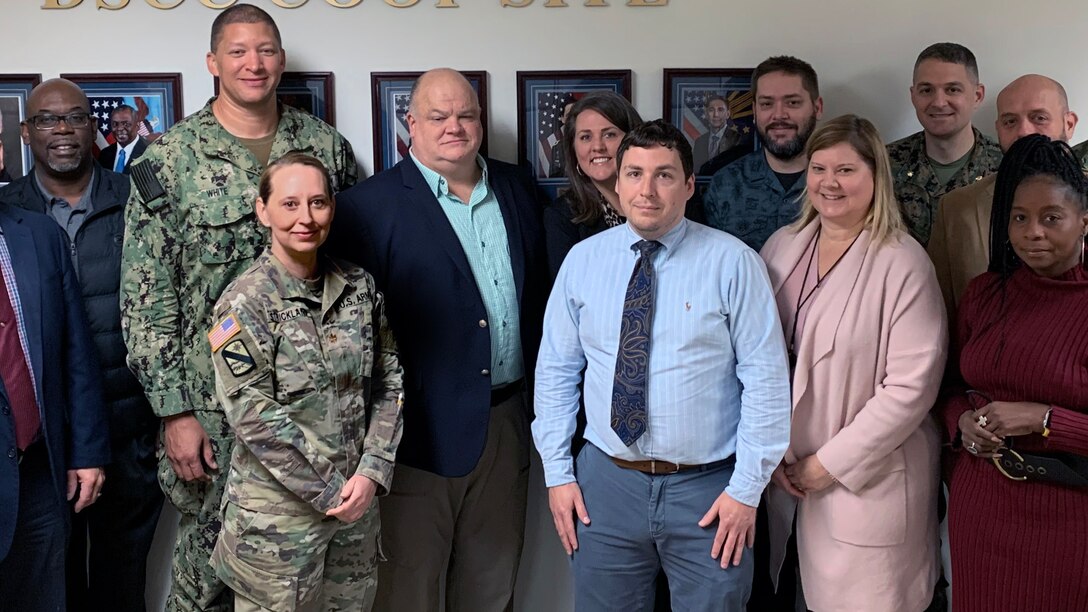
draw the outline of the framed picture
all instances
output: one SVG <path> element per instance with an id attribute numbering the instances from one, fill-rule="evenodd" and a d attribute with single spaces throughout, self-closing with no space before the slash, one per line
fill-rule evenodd
<path id="1" fill-rule="evenodd" d="M 564 157 L 561 146 L 564 120 L 572 104 L 589 92 L 604 90 L 612 91 L 630 100 L 632 93 L 632 70 L 602 70 L 598 71 L 517 71 L 517 101 L 519 162 L 529 168 L 539 184 L 554 198 L 566 183 Z"/>
<path id="2" fill-rule="evenodd" d="M 282 102 L 294 108 L 306 111 L 332 126 L 335 126 L 335 101 L 334 76 L 332 72 L 284 72 L 276 90 L 277 98 Z M 215 95 L 219 96 L 219 78 L 215 76 L 213 86 Z"/>
<path id="3" fill-rule="evenodd" d="M 27 103 L 31 90 L 41 83 L 41 74 L 0 74 L 0 153 L 0 178 L 0 184 L 7 182 L 9 176 L 12 181 L 26 175 L 32 165 L 33 158 L 30 148 L 22 143 L 20 123 L 27 118 Z"/>
<path id="4" fill-rule="evenodd" d="M 95 146 L 101 151 L 115 141 L 110 131 L 109 119 L 111 111 L 121 105 L 127 105 L 135 109 L 134 122 L 138 135 L 150 142 L 155 140 L 174 124 L 183 118 L 181 73 L 144 73 L 116 74 L 62 74 L 61 77 L 72 81 L 81 87 L 89 99 L 92 113 L 99 123 Z"/>
<path id="5" fill-rule="evenodd" d="M 412 85 L 423 72 L 372 72 L 371 79 L 374 145 L 374 169 L 375 173 L 392 167 L 407 156 L 410 140 L 406 118 Z M 476 92 L 480 103 L 483 134 L 480 150 L 481 155 L 487 155 L 487 126 L 488 122 L 487 99 L 487 85 L 488 75 L 486 71 L 460 71 Z"/>
<path id="6" fill-rule="evenodd" d="M 753 111 L 754 94 L 751 90 L 751 78 L 754 69 L 664 69 L 664 86 L 663 115 L 686 135 L 692 146 L 695 172 L 698 182 L 709 182 L 710 177 L 723 166 L 756 149 L 758 145 L 755 129 Z"/>

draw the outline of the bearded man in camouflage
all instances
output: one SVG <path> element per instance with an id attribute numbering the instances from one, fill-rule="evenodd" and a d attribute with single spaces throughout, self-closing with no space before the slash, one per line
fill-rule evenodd
<path id="1" fill-rule="evenodd" d="M 167 611 L 232 610 L 232 598 L 208 562 L 220 528 L 220 504 L 234 440 L 214 392 L 214 374 L 206 331 L 213 325 L 213 306 L 228 283 L 253 263 L 267 243 L 267 232 L 256 222 L 254 210 L 258 180 L 267 162 L 291 151 L 309 152 L 330 168 L 334 191 L 354 185 L 358 171 L 350 144 L 332 128 L 312 116 L 277 103 L 275 90 L 286 64 L 277 25 L 265 11 L 251 5 L 236 5 L 220 13 L 213 23 L 207 66 L 220 83 L 220 95 L 153 143 L 131 172 L 133 188 L 127 211 L 122 266 L 122 324 L 131 366 L 143 385 L 153 409 L 164 422 L 159 465 L 160 485 L 181 514 L 173 563 L 172 584 L 166 607 Z"/>

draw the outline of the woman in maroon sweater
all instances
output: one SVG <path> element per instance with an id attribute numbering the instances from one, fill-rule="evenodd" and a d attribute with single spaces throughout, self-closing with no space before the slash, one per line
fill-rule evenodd
<path id="1" fill-rule="evenodd" d="M 1014 610 L 1019 612 L 1088 610 L 1088 432 L 1088 276 L 1082 263 L 1088 222 L 1088 183 L 1068 145 L 1035 134 L 1016 141 L 999 168 L 991 224 L 991 259 L 988 272 L 973 280 L 964 296 L 956 334 L 959 376 L 951 376 L 940 411 L 952 444 L 949 515 L 953 608 L 956 612 Z M 1063 463 L 1040 476 L 1038 467 L 1055 458 Z M 1069 469 L 1058 483 L 1053 480 L 1063 466 Z"/>

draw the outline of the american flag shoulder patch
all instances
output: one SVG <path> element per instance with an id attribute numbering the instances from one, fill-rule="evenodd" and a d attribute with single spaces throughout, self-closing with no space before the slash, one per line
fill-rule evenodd
<path id="1" fill-rule="evenodd" d="M 217 351 L 227 342 L 241 331 L 241 327 L 233 313 L 231 313 L 214 326 L 212 330 L 208 332 L 208 339 L 213 353 Z"/>

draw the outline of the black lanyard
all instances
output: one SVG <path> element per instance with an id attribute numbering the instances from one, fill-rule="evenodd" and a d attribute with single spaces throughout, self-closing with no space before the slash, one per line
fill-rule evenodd
<path id="1" fill-rule="evenodd" d="M 806 295 L 804 289 L 808 279 L 812 264 L 817 252 L 821 232 L 817 230 L 812 246 L 806 267 L 795 310 L 789 345 L 789 359 L 792 372 L 796 364 L 797 356 L 795 351 L 798 323 L 800 316 L 800 311 L 813 295 L 827 277 L 850 251 L 860 236 L 860 231 L 847 248 L 835 261 L 824 275 L 820 276 L 817 269 L 817 279 L 813 288 Z"/>

